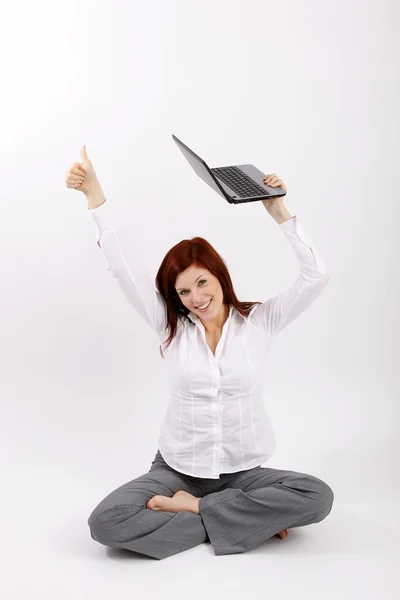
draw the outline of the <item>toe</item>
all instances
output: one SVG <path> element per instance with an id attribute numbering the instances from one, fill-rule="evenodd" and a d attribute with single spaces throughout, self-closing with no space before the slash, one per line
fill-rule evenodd
<path id="1" fill-rule="evenodd" d="M 286 529 L 284 530 L 283 530 L 276 534 L 276 536 L 280 538 L 281 539 L 283 539 L 287 537 L 288 533 Z"/>
<path id="2" fill-rule="evenodd" d="M 146 507 L 149 509 L 153 509 L 157 503 L 158 501 L 158 496 L 154 496 L 147 502 Z"/>

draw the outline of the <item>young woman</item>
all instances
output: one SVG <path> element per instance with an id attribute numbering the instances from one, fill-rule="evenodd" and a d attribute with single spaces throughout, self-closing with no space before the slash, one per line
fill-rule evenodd
<path id="1" fill-rule="evenodd" d="M 202 237 L 183 240 L 167 252 L 156 275 L 156 288 L 129 251 L 84 146 L 81 151 L 82 163 L 72 163 L 66 174 L 66 187 L 84 192 L 88 202 L 89 216 L 97 225 L 98 243 L 110 270 L 130 304 L 157 333 L 163 346 L 160 351 L 169 368 L 170 400 L 160 431 L 159 448 L 148 472 L 119 487 L 103 499 L 93 511 L 88 520 L 92 538 L 105 546 L 126 549 L 158 559 L 162 559 L 207 541 L 211 542 L 216 555 L 244 552 L 275 535 L 283 539 L 288 535 L 287 529 L 322 521 L 331 511 L 334 495 L 330 487 L 317 477 L 293 471 L 260 467 L 272 456 L 275 446 L 274 434 L 263 404 L 262 388 L 266 357 L 274 337 L 314 302 L 331 278 L 314 244 L 306 234 L 296 216 L 291 215 L 280 197 L 262 201 L 268 213 L 274 218 L 296 255 L 300 266 L 300 274 L 285 292 L 263 302 L 244 302 L 237 299 L 225 262 L 212 246 Z M 269 186 L 287 187 L 274 173 L 264 179 Z"/>

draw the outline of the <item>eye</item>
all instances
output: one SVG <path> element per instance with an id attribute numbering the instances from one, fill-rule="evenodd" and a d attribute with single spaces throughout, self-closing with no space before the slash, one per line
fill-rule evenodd
<path id="1" fill-rule="evenodd" d="M 203 282 L 205 282 L 208 280 L 201 280 L 200 279 L 199 284 Z M 187 290 L 182 290 L 180 294 L 181 295 L 183 295 L 183 291 L 184 292 Z"/>

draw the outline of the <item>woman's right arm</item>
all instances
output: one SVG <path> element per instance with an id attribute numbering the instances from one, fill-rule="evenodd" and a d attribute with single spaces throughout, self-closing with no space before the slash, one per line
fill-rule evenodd
<path id="1" fill-rule="evenodd" d="M 167 322 L 166 304 L 161 294 L 157 291 L 150 278 L 142 269 L 136 258 L 137 252 L 133 250 L 130 240 L 133 236 L 128 239 L 119 229 L 112 207 L 106 199 L 92 163 L 87 154 L 85 145 L 81 149 L 81 163 L 75 162 L 71 164 L 66 173 L 66 187 L 85 193 L 88 204 L 88 213 L 90 217 L 96 224 L 98 231 L 98 244 L 106 260 L 106 269 L 111 271 L 112 275 L 118 282 L 125 296 L 131 305 L 140 315 L 158 334 L 160 338 L 164 341 Z"/>
<path id="2" fill-rule="evenodd" d="M 106 200 L 102 191 L 98 190 L 96 193 L 87 197 L 88 201 L 89 216 L 95 223 L 97 227 L 97 242 L 106 260 L 106 270 L 109 270 L 117 281 L 124 295 L 130 304 L 138 313 L 158 334 L 164 342 L 166 329 L 166 305 L 162 296 L 155 288 L 149 276 L 143 270 L 137 261 L 131 242 L 126 239 L 126 235 L 119 230 L 114 211 L 110 203 Z"/>

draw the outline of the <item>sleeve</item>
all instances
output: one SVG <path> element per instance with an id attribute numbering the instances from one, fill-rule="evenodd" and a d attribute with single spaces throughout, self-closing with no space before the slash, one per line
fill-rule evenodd
<path id="1" fill-rule="evenodd" d="M 136 253 L 132 247 L 132 243 L 126 239 L 126 234 L 120 232 L 114 210 L 107 199 L 103 204 L 96 208 L 88 210 L 89 217 L 94 221 L 97 227 L 97 243 L 105 259 L 105 267 L 117 281 L 124 295 L 130 304 L 145 321 L 156 331 L 160 338 L 164 341 L 167 323 L 166 303 L 147 274 L 143 270 L 136 259 Z"/>
<path id="2" fill-rule="evenodd" d="M 323 290 L 331 278 L 315 245 L 305 232 L 296 216 L 279 225 L 281 230 L 291 245 L 297 257 L 300 267 L 300 273 L 297 279 L 282 293 L 256 306 L 250 316 L 251 323 L 257 328 L 274 337 L 284 328 L 298 317 L 313 303 Z"/>

